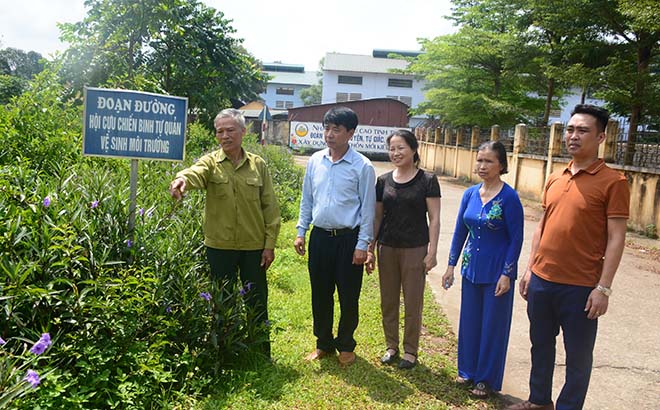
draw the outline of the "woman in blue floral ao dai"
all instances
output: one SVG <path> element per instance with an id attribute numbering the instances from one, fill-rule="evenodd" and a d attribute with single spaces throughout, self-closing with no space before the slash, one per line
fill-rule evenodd
<path id="1" fill-rule="evenodd" d="M 454 269 L 460 257 L 462 263 L 461 302 L 458 345 L 458 383 L 474 383 L 471 393 L 477 397 L 487 397 L 490 391 L 501 391 L 512 314 L 514 282 L 517 276 L 517 266 L 523 239 L 523 209 L 516 191 L 501 180 L 501 175 L 507 173 L 507 160 L 505 148 L 499 141 L 483 143 L 478 150 L 475 171 L 484 181 L 467 189 L 462 198 L 452 241 L 447 269 L 443 277 L 444 288 L 449 290 L 454 280 Z"/>

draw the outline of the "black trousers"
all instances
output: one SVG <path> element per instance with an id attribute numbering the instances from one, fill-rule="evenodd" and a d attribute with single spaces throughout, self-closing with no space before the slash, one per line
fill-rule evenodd
<path id="1" fill-rule="evenodd" d="M 363 265 L 353 265 L 352 260 L 358 236 L 357 230 L 337 236 L 331 234 L 319 228 L 314 228 L 310 234 L 308 266 L 309 270 L 312 294 L 312 309 L 314 324 L 314 334 L 317 339 L 317 348 L 330 353 L 335 350 L 353 352 L 357 343 L 353 336 L 358 324 L 359 314 L 358 304 L 362 284 L 363 272 Z M 333 336 L 334 296 L 335 287 L 337 289 L 340 306 L 340 318 L 336 339 Z"/>
<path id="2" fill-rule="evenodd" d="M 260 265 L 263 250 L 224 250 L 207 247 L 207 259 L 209 264 L 212 278 L 217 281 L 226 280 L 233 284 L 237 281 L 240 274 L 241 285 L 246 288 L 250 282 L 249 290 L 245 295 L 245 303 L 254 310 L 256 315 L 255 319 L 265 324 L 262 328 L 266 332 L 264 336 L 265 341 L 261 347 L 262 352 L 270 358 L 270 347 L 267 305 L 268 291 L 266 272 Z"/>

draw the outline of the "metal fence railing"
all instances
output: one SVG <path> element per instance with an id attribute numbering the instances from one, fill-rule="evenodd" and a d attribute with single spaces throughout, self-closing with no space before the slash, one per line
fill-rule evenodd
<path id="1" fill-rule="evenodd" d="M 479 145 L 490 140 L 491 138 L 491 129 L 487 129 L 489 128 L 484 129 L 482 128 L 479 133 Z"/>
<path id="2" fill-rule="evenodd" d="M 629 165 L 660 170 L 660 131 L 637 131 L 635 143 L 628 143 L 628 124 L 620 124 L 617 139 L 614 163 L 622 165 Z M 521 153 L 544 156 L 548 155 L 551 127 L 527 127 L 527 139 L 523 142 Z M 515 128 L 504 128 L 499 130 L 499 138 L 508 153 L 513 151 Z M 446 145 L 455 146 L 459 129 L 451 128 L 441 128 L 438 143 L 445 144 L 445 134 L 450 134 Z M 491 128 L 481 128 L 475 146 L 471 148 L 476 149 L 481 143 L 491 140 Z M 460 147 L 470 149 L 472 132 L 471 128 L 464 128 Z M 563 138 L 560 143 L 559 152 L 555 157 L 570 158 Z M 434 140 L 432 135 L 430 141 Z"/>
<path id="3" fill-rule="evenodd" d="M 548 148 L 549 144 L 550 134 L 550 127 L 528 127 L 528 132 L 527 139 L 522 150 L 522 153 L 540 155 L 547 155 Z"/>
<path id="4" fill-rule="evenodd" d="M 635 143 L 629 143 L 628 138 L 628 133 L 621 131 L 617 139 L 617 146 L 615 159 L 615 163 L 623 165 L 630 165 L 649 168 L 660 168 L 660 132 L 656 131 L 651 131 L 637 132 Z M 630 156 L 628 164 L 626 164 L 626 158 L 627 154 Z"/>

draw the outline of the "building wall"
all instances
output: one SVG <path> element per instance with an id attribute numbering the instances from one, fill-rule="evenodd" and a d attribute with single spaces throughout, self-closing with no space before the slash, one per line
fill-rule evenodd
<path id="1" fill-rule="evenodd" d="M 333 104 L 325 104 L 302 107 L 297 107 L 289 110 L 288 121 L 313 122 L 321 122 L 324 114 L 331 108 L 337 106 L 345 106 L 350 108 L 355 111 L 358 116 L 360 125 L 383 126 L 407 128 L 408 124 L 408 107 L 401 102 L 384 98 L 379 99 L 364 100 Z"/>
<path id="2" fill-rule="evenodd" d="M 410 97 L 413 108 L 424 101 L 424 95 L 422 90 L 423 82 L 417 80 L 410 76 L 391 73 L 366 73 L 342 71 L 336 71 L 324 70 L 323 77 L 323 82 L 322 103 L 332 103 L 337 102 L 336 97 L 337 93 L 341 92 L 346 93 L 361 93 L 361 99 L 378 98 L 384 98 L 389 96 L 404 97 Z M 356 76 L 362 77 L 362 85 L 346 84 L 339 84 L 339 75 Z M 400 87 L 393 87 L 388 85 L 389 79 L 399 79 L 412 80 L 412 88 Z"/>
<path id="3" fill-rule="evenodd" d="M 265 102 L 268 107 L 274 109 L 285 109 L 290 107 L 285 106 L 287 102 L 293 107 L 299 107 L 304 105 L 300 97 L 300 92 L 304 89 L 310 87 L 307 85 L 290 84 L 276 83 L 268 83 L 267 88 L 265 93 L 260 94 L 260 96 Z M 277 88 L 293 88 L 293 95 L 277 94 Z M 278 105 L 278 101 L 282 102 L 283 106 Z"/>

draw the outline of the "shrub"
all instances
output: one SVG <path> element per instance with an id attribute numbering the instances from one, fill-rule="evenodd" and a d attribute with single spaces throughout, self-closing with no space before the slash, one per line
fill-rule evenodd
<path id="1" fill-rule="evenodd" d="M 37 393 L 13 398 L 12 408 L 160 408 L 170 406 L 182 396 L 206 394 L 227 369 L 242 363 L 247 352 L 259 343 L 264 324 L 256 322 L 252 313 L 244 305 L 239 287 L 211 283 L 204 253 L 201 217 L 205 194 L 193 191 L 185 201 L 174 203 L 165 190 L 173 177 L 186 164 L 140 161 L 135 232 L 128 232 L 129 161 L 80 157 L 80 108 L 61 99 L 64 92 L 53 72 L 45 71 L 34 81 L 25 93 L 0 109 L 0 134 L 7 137 L 0 158 L 0 298 L 1 304 L 0 336 L 6 340 L 35 337 L 35 330 L 49 332 L 58 343 L 50 350 L 50 365 Z M 269 162 L 284 215 L 295 213 L 284 206 L 295 200 L 302 176 L 285 150 L 268 146 L 259 151 Z M 213 147 L 213 136 L 198 125 L 190 125 L 187 158 Z M 210 302 L 199 296 L 205 291 L 211 295 Z"/>
<path id="2" fill-rule="evenodd" d="M 45 69 L 30 82 L 27 90 L 8 104 L 0 107 L 0 133 L 3 137 L 3 148 L 0 154 L 0 164 L 26 163 L 31 169 L 48 173 L 54 168 L 68 165 L 80 159 L 81 133 L 81 114 L 80 107 L 76 107 L 73 102 L 64 99 L 65 89 L 58 83 L 57 67 Z"/>
<path id="3" fill-rule="evenodd" d="M 304 171 L 301 167 L 297 166 L 288 148 L 280 146 L 270 145 L 263 146 L 255 143 L 256 144 L 244 144 L 245 148 L 249 151 L 261 156 L 266 162 L 273 179 L 274 187 L 277 197 L 283 222 L 297 218 L 299 209 L 300 194 L 304 175 Z"/>

